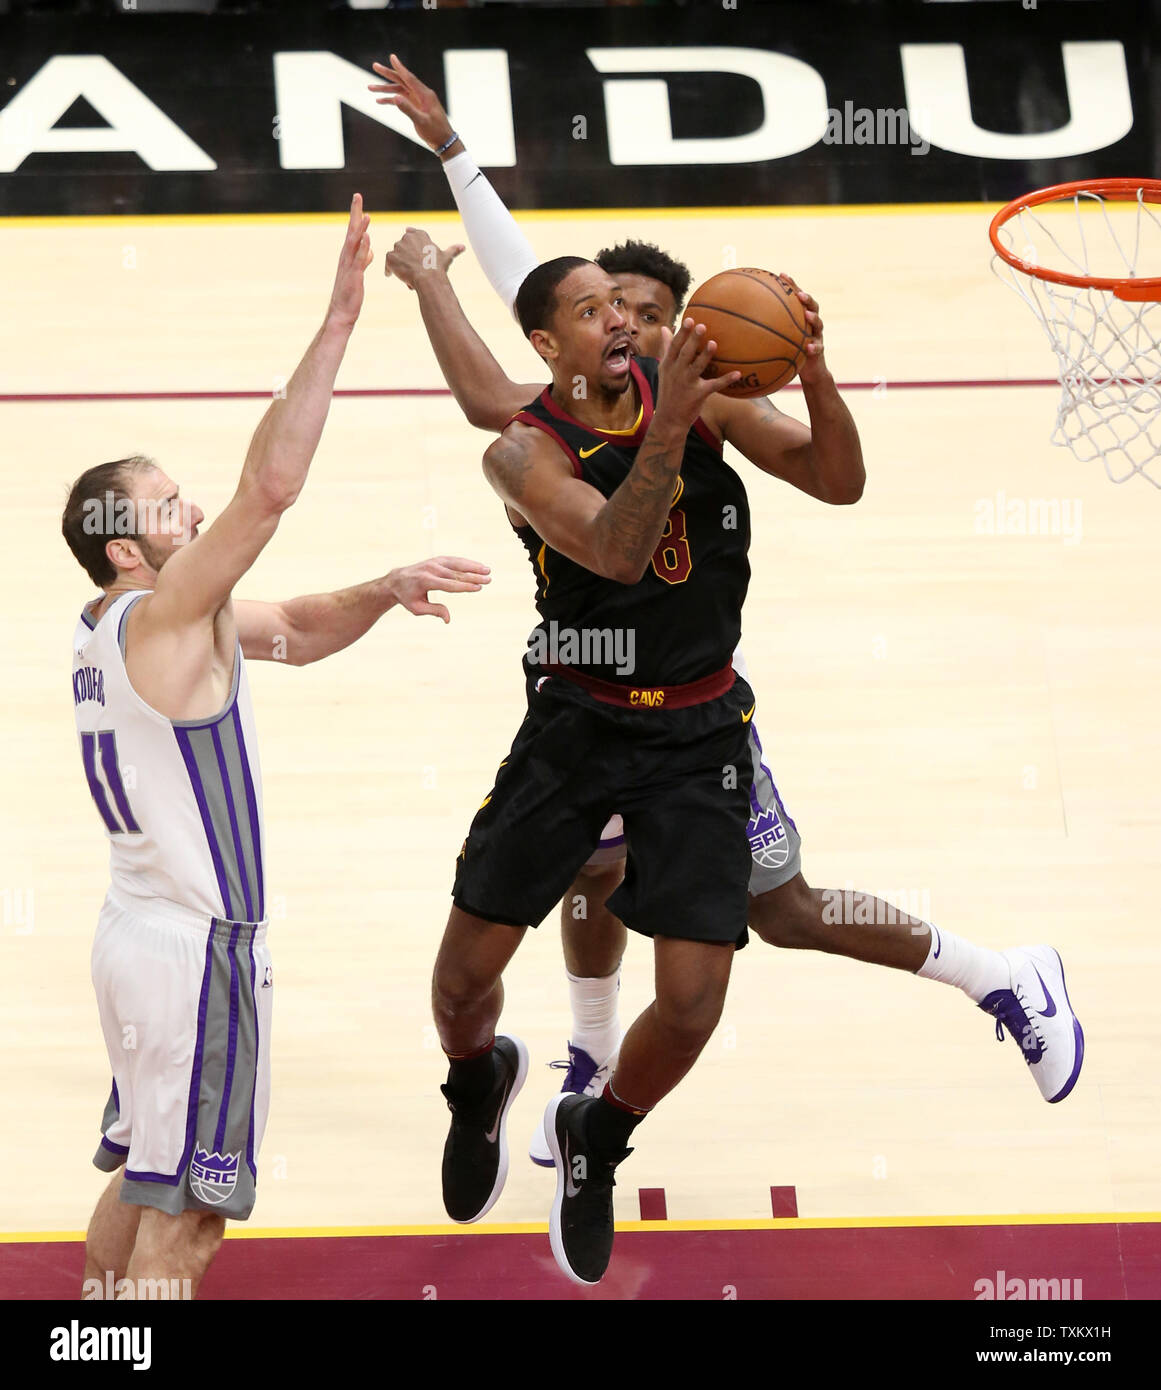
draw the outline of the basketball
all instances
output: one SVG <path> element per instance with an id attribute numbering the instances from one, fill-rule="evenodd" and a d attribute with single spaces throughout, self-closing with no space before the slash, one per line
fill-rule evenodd
<path id="1" fill-rule="evenodd" d="M 706 326 L 707 336 L 718 344 L 716 352 L 704 375 L 715 378 L 734 370 L 742 371 L 741 379 L 723 393 L 740 399 L 771 394 L 792 381 L 806 360 L 807 327 L 803 303 L 772 273 L 755 267 L 723 271 L 698 287 L 683 314 Z"/>

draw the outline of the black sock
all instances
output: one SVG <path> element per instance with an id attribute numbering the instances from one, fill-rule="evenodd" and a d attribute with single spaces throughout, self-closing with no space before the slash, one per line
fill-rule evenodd
<path id="1" fill-rule="evenodd" d="M 602 1095 L 593 1105 L 586 1107 L 584 1114 L 584 1136 L 587 1143 L 596 1150 L 607 1153 L 619 1153 L 628 1147 L 628 1140 L 637 1126 L 645 1117 L 645 1113 L 635 1113 L 614 1104 Z"/>
<path id="2" fill-rule="evenodd" d="M 494 1043 L 486 1051 L 464 1060 L 449 1059 L 448 1088 L 458 1102 L 470 1106 L 482 1102 L 492 1090 L 495 1080 Z"/>

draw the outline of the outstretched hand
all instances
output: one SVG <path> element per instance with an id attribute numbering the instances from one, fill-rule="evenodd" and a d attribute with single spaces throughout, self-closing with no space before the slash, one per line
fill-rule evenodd
<path id="1" fill-rule="evenodd" d="M 490 581 L 490 567 L 474 560 L 457 557 L 440 556 L 392 571 L 389 580 L 392 592 L 398 602 L 414 615 L 430 615 L 440 617 L 444 623 L 450 622 L 450 613 L 444 605 L 428 602 L 428 593 L 433 590 L 452 593 L 463 592 L 477 592 Z"/>
<path id="2" fill-rule="evenodd" d="M 352 198 L 348 226 L 340 258 L 328 313 L 329 320 L 353 328 L 362 307 L 364 291 L 364 274 L 373 259 L 369 236 L 370 217 L 364 213 L 361 194 L 357 193 Z"/>
<path id="3" fill-rule="evenodd" d="M 377 98 L 377 104 L 391 104 L 404 113 L 412 122 L 418 135 L 434 150 L 443 146 L 453 133 L 449 118 L 434 91 L 423 83 L 405 67 L 395 54 L 390 54 L 390 68 L 376 62 L 372 64 L 373 70 L 385 80 L 382 84 L 368 84 L 371 92 L 387 94 Z"/>
<path id="4" fill-rule="evenodd" d="M 705 378 L 703 374 L 713 358 L 718 344 L 707 336 L 705 326 L 687 317 L 675 335 L 666 328 L 662 329 L 664 349 L 659 365 L 659 382 L 657 413 L 689 428 L 697 418 L 704 403 L 711 395 L 722 392 L 741 378 L 741 372 L 736 370 L 714 378 Z"/>
<path id="5" fill-rule="evenodd" d="M 414 290 L 416 279 L 425 272 L 436 271 L 445 274 L 453 261 L 467 248 L 462 244 L 456 244 L 446 249 L 437 247 L 426 232 L 414 227 L 408 227 L 403 237 L 398 240 L 385 259 L 385 275 L 393 275 L 409 288 Z"/>

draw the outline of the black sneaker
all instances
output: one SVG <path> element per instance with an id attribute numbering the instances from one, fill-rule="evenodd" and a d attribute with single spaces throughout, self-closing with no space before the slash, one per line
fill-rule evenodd
<path id="1" fill-rule="evenodd" d="M 608 1268 L 614 1241 L 613 1194 L 615 1167 L 633 1151 L 629 1149 L 605 1154 L 591 1149 L 583 1136 L 583 1115 L 587 1107 L 600 1103 L 596 1098 L 561 1092 L 548 1103 L 544 1120 L 545 1137 L 557 1170 L 557 1186 L 550 1221 L 550 1235 L 552 1251 L 560 1270 L 574 1282 L 589 1285 L 598 1283 Z"/>
<path id="2" fill-rule="evenodd" d="M 502 1191 L 509 1167 L 505 1119 L 526 1078 L 529 1062 L 527 1047 L 518 1037 L 498 1035 L 493 1051 L 496 1080 L 488 1097 L 470 1107 L 457 1101 L 446 1084 L 440 1087 L 453 1117 L 443 1155 L 442 1176 L 444 1206 L 449 1216 L 458 1223 L 469 1224 L 479 1220 L 491 1209 Z"/>

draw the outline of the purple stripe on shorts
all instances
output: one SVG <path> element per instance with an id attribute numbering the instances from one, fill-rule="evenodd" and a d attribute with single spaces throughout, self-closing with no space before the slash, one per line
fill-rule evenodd
<path id="1" fill-rule="evenodd" d="M 115 1155 L 127 1155 L 129 1151 L 129 1146 L 117 1144 L 109 1140 L 106 1136 L 102 1136 L 101 1141 L 101 1147 Z"/>
<path id="2" fill-rule="evenodd" d="M 764 761 L 763 750 L 756 725 L 750 724 L 750 734 L 759 753 L 760 767 L 768 776 L 781 819 L 797 832 L 797 826 L 787 813 L 770 770 Z M 757 801 L 752 784 L 751 793 L 751 801 L 756 817 L 760 814 L 762 809 Z"/>
<path id="3" fill-rule="evenodd" d="M 221 742 L 218 725 L 213 725 L 211 734 L 229 818 L 240 882 L 244 899 L 246 921 L 253 921 L 253 905 L 248 880 L 245 858 L 240 835 L 230 778 Z"/>
<path id="4" fill-rule="evenodd" d="M 247 1164 L 255 1180 L 257 1176 L 254 1151 L 256 1094 L 259 1071 L 260 1043 L 259 1013 L 256 977 L 256 963 L 254 953 L 254 934 L 252 930 L 249 934 L 248 945 L 250 965 L 251 1000 L 254 1011 L 254 1035 L 255 1075 L 251 1093 L 247 1147 Z"/>
<path id="5" fill-rule="evenodd" d="M 797 832 L 797 828 L 795 823 L 786 810 L 778 791 L 776 785 L 771 777 L 771 784 L 775 800 L 779 809 L 780 817 L 784 823 L 788 824 Z"/>
<path id="6" fill-rule="evenodd" d="M 214 1143 L 215 1151 L 221 1153 L 223 1148 L 237 1049 L 239 1002 L 239 982 L 237 964 L 234 952 L 241 927 L 235 924 L 232 928 L 228 949 L 230 965 L 230 999 L 228 1044 L 223 1091 Z"/>
<path id="7" fill-rule="evenodd" d="M 623 834 L 615 837 L 605 838 L 600 839 L 597 847 L 601 849 L 619 846 L 625 844 L 625 837 Z"/>
<path id="8" fill-rule="evenodd" d="M 222 895 L 225 918 L 233 918 L 234 912 L 227 878 L 196 760 L 187 734 L 183 728 L 174 727 L 174 733 L 189 775 L 205 831 L 219 888 Z"/>
<path id="9" fill-rule="evenodd" d="M 217 924 L 212 922 L 207 937 L 206 955 L 199 1003 L 197 1031 L 187 1110 L 187 1126 L 184 1150 L 175 1175 L 125 1170 L 126 1180 L 152 1182 L 176 1186 L 183 1180 L 193 1149 L 196 1127 L 204 1048 L 206 1019 L 212 974 L 213 946 Z"/>
<path id="10" fill-rule="evenodd" d="M 232 714 L 241 761 L 255 861 L 255 869 L 258 882 L 256 886 L 258 898 L 257 921 L 265 920 L 264 899 L 264 876 L 262 863 L 261 834 L 257 798 L 250 768 L 239 711 L 236 702 Z M 240 652 L 237 660 L 242 660 Z"/>

